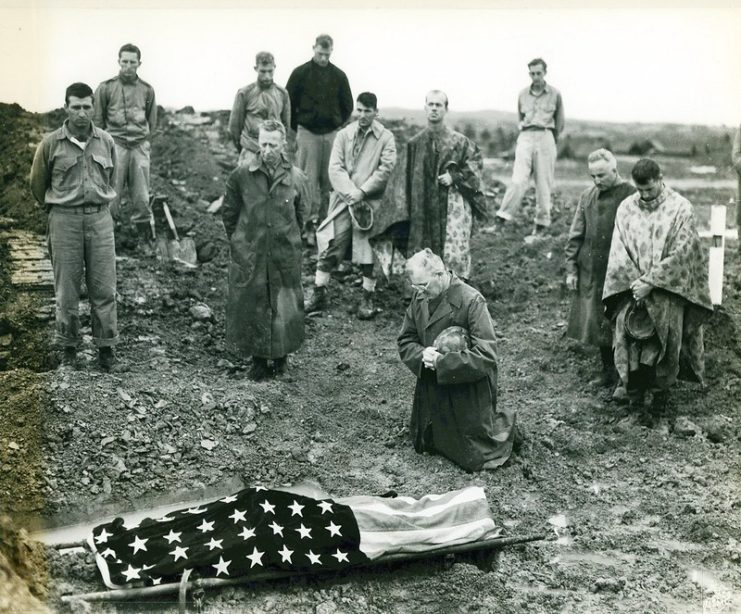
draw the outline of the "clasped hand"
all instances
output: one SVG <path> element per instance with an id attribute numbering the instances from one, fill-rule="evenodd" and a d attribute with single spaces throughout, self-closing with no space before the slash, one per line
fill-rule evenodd
<path id="1" fill-rule="evenodd" d="M 451 186 L 453 182 L 453 178 L 449 172 L 445 172 L 444 174 L 440 175 L 437 179 L 440 184 L 445 187 L 449 187 Z"/>
<path id="2" fill-rule="evenodd" d="M 649 295 L 653 288 L 651 284 L 640 279 L 636 279 L 630 286 L 635 301 L 640 302 L 644 299 Z"/>
<path id="3" fill-rule="evenodd" d="M 442 355 L 433 347 L 424 348 L 422 356 L 423 364 L 427 369 L 435 370 L 435 367 L 438 357 Z"/>

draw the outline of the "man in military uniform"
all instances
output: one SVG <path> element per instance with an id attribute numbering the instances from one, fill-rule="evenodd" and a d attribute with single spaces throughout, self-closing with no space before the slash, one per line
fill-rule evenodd
<path id="1" fill-rule="evenodd" d="M 110 133 L 115 142 L 117 157 L 115 180 L 116 197 L 111 204 L 111 213 L 116 220 L 126 221 L 120 207 L 124 187 L 128 186 L 131 209 L 130 221 L 139 237 L 152 238 L 150 224 L 151 211 L 149 201 L 151 135 L 157 126 L 157 110 L 154 89 L 136 74 L 141 63 L 141 50 L 133 44 L 125 44 L 120 48 L 118 61 L 120 68 L 118 76 L 101 83 L 95 93 L 95 111 L 93 119 L 94 124 Z"/>
<path id="2" fill-rule="evenodd" d="M 115 196 L 113 181 L 117 163 L 116 150 L 111 136 L 93 124 L 93 91 L 86 83 L 74 83 L 67 88 L 65 95 L 65 110 L 68 116 L 63 126 L 45 137 L 35 152 L 30 178 L 31 190 L 35 198 L 48 212 L 48 238 L 53 269 L 56 306 L 55 343 L 63 349 L 62 364 L 75 367 L 77 350 L 81 340 L 79 310 L 80 286 L 84 270 L 90 304 L 93 341 L 98 348 L 101 369 L 108 371 L 113 367 L 115 360 L 113 348 L 117 341 L 116 277 L 113 223 L 108 206 Z"/>

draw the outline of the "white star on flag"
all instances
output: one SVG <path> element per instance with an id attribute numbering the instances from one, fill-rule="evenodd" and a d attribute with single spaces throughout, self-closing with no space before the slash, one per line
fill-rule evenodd
<path id="1" fill-rule="evenodd" d="M 310 560 L 312 564 L 321 564 L 320 559 L 320 555 L 316 554 L 315 554 L 310 550 L 306 555 Z"/>
<path id="2" fill-rule="evenodd" d="M 140 578 L 139 573 L 142 570 L 132 567 L 129 563 L 127 570 L 123 570 L 122 573 L 126 578 L 127 583 L 132 580 Z"/>
<path id="3" fill-rule="evenodd" d="M 341 526 L 335 525 L 333 521 L 331 521 L 329 525 L 325 528 L 330 532 L 330 536 L 341 536 L 341 531 L 340 533 Z"/>
<path id="4" fill-rule="evenodd" d="M 274 521 L 269 525 L 273 531 L 274 535 L 279 535 L 283 538 L 283 529 L 285 528 L 279 525 Z"/>
<path id="5" fill-rule="evenodd" d="M 147 571 L 155 567 L 155 565 L 143 565 L 142 569 L 143 571 Z"/>
<path id="6" fill-rule="evenodd" d="M 258 485 L 256 486 L 255 487 L 255 491 L 258 492 L 263 491 L 267 491 L 267 488 L 263 486 L 259 485 Z"/>
<path id="7" fill-rule="evenodd" d="M 332 504 L 326 501 L 320 501 L 318 504 L 319 506 L 322 510 L 322 515 L 326 512 L 331 513 L 333 512 L 332 505 Z"/>
<path id="8" fill-rule="evenodd" d="M 299 528 L 294 530 L 300 533 L 301 537 L 301 539 L 306 538 L 311 538 L 310 534 L 312 530 L 306 527 L 302 523 Z"/>
<path id="9" fill-rule="evenodd" d="M 263 509 L 265 514 L 270 513 L 274 513 L 275 506 L 267 501 L 266 499 L 264 502 L 259 504 Z"/>
<path id="10" fill-rule="evenodd" d="M 110 548 L 109 548 L 104 551 L 101 554 L 102 557 L 106 558 L 110 556 L 114 558 L 116 557 L 116 555 L 115 551 Z"/>
<path id="11" fill-rule="evenodd" d="M 286 545 L 284 545 L 282 550 L 277 551 L 281 555 L 282 561 L 283 562 L 293 563 L 292 562 L 291 557 L 294 552 L 293 550 L 288 549 Z"/>
<path id="12" fill-rule="evenodd" d="M 228 567 L 231 561 L 224 561 L 221 555 L 218 564 L 213 564 L 212 567 L 216 569 L 216 577 L 223 572 L 225 575 L 229 575 L 228 571 Z"/>
<path id="13" fill-rule="evenodd" d="M 161 523 L 168 522 L 174 520 L 174 518 L 166 515 L 156 519 L 158 523 L 159 522 L 163 522 Z"/>
<path id="14" fill-rule="evenodd" d="M 175 550 L 170 552 L 169 554 L 174 556 L 174 563 L 180 558 L 187 559 L 188 557 L 186 553 L 189 547 L 176 547 Z"/>
<path id="15" fill-rule="evenodd" d="M 214 521 L 210 522 L 206 522 L 204 518 L 201 524 L 197 528 L 203 533 L 210 532 L 208 531 L 213 531 L 213 528 L 215 523 Z"/>
<path id="16" fill-rule="evenodd" d="M 168 535 L 163 536 L 168 541 L 168 545 L 175 541 L 180 542 L 181 541 L 180 537 L 182 534 L 182 532 L 175 532 L 171 529 Z"/>
<path id="17" fill-rule="evenodd" d="M 237 496 L 235 495 L 230 495 L 232 496 L 228 496 L 223 499 L 222 499 L 219 501 L 226 504 L 227 503 L 235 502 L 237 500 Z"/>
<path id="18" fill-rule="evenodd" d="M 348 557 L 348 553 L 344 553 L 339 550 L 339 548 L 338 548 L 336 553 L 331 555 L 337 559 L 338 563 L 341 562 L 349 562 Z"/>
<path id="19" fill-rule="evenodd" d="M 124 521 L 123 526 L 126 530 L 131 530 L 139 527 L 140 521 L 137 521 L 133 519 L 129 519 Z"/>
<path id="20" fill-rule="evenodd" d="M 112 537 L 112 534 L 107 533 L 106 529 L 104 527 L 100 534 L 94 537 L 95 541 L 99 544 L 103 543 L 107 543 L 108 537 Z"/>
<path id="21" fill-rule="evenodd" d="M 162 578 L 160 577 L 156 578 L 152 578 L 152 582 L 154 586 L 161 584 Z"/>
<path id="22" fill-rule="evenodd" d="M 219 540 L 214 540 L 216 539 L 211 538 L 210 542 L 204 545 L 209 546 L 209 550 L 213 550 L 215 548 L 223 549 L 221 545 L 223 539 Z"/>
<path id="23" fill-rule="evenodd" d="M 305 506 L 301 505 L 295 500 L 294 500 L 292 505 L 287 506 L 292 510 L 292 516 L 297 515 L 301 517 L 302 517 L 302 510 Z"/>
<path id="24" fill-rule="evenodd" d="M 246 558 L 250 559 L 251 563 L 250 569 L 256 565 L 262 566 L 261 559 L 265 552 L 259 552 L 255 546 L 251 555 L 247 555 Z"/>
<path id="25" fill-rule="evenodd" d="M 229 518 L 232 518 L 235 524 L 240 521 L 245 521 L 246 519 L 245 514 L 246 516 L 246 511 L 242 511 L 235 509 L 232 515 L 229 516 Z"/>
<path id="26" fill-rule="evenodd" d="M 147 551 L 146 545 L 145 545 L 149 538 L 141 539 L 137 536 L 134 537 L 134 541 L 128 545 L 134 549 L 134 555 L 140 550 Z"/>
<path id="27" fill-rule="evenodd" d="M 196 507 L 194 508 L 190 508 L 188 509 L 184 512 L 182 513 L 189 514 L 199 514 L 203 513 L 207 511 L 207 508 L 204 508 Z"/>
<path id="28" fill-rule="evenodd" d="M 255 530 L 247 527 L 243 527 L 242 532 L 237 535 L 241 537 L 245 540 L 246 540 L 255 536 Z"/>

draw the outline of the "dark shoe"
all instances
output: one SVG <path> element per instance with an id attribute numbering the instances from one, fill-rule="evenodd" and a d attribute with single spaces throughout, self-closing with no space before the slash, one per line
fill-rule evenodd
<path id="1" fill-rule="evenodd" d="M 373 318 L 376 314 L 375 308 L 373 300 L 374 293 L 369 291 L 364 290 L 358 309 L 357 315 L 360 320 L 368 320 Z"/>
<path id="2" fill-rule="evenodd" d="M 99 350 L 99 365 L 102 371 L 110 372 L 116 363 L 115 353 L 112 347 L 100 347 Z"/>
<path id="3" fill-rule="evenodd" d="M 315 286 L 311 297 L 305 304 L 304 309 L 306 313 L 310 313 L 320 311 L 326 308 L 327 304 L 327 290 L 326 286 Z"/>
<path id="4" fill-rule="evenodd" d="M 74 368 L 77 364 L 77 348 L 73 346 L 65 346 L 60 361 L 60 365 L 64 367 L 70 367 Z"/>
<path id="5" fill-rule="evenodd" d="M 277 376 L 284 375 L 287 371 L 287 357 L 283 357 L 281 358 L 277 358 L 273 360 L 273 373 Z"/>
<path id="6" fill-rule="evenodd" d="M 654 414 L 658 415 L 662 415 L 666 413 L 669 405 L 669 390 L 655 390 L 653 394 L 653 398 L 651 404 L 651 408 Z"/>
<path id="7" fill-rule="evenodd" d="M 248 374 L 249 378 L 254 381 L 261 381 L 272 376 L 272 372 L 267 365 L 267 360 L 259 357 L 253 357 L 253 362 Z"/>

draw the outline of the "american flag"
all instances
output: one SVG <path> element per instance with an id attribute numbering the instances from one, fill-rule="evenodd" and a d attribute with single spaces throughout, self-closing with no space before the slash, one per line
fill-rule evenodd
<path id="1" fill-rule="evenodd" d="M 356 496 L 322 500 L 257 486 L 202 506 L 176 511 L 155 520 L 145 519 L 134 527 L 120 518 L 94 528 L 88 539 L 104 581 L 109 588 L 145 586 L 178 581 L 185 569 L 196 569 L 201 577 L 234 578 L 275 570 L 302 572 L 340 569 L 377 559 L 385 554 L 433 551 L 443 547 L 498 537 L 501 530 L 493 521 L 484 490 L 477 486 L 440 494 L 426 495 L 419 499 L 403 497 Z"/>
<path id="2" fill-rule="evenodd" d="M 137 526 L 127 525 L 122 518 L 95 527 L 88 539 L 105 584 L 110 588 L 157 585 L 178 580 L 185 569 L 196 569 L 201 577 L 234 578 L 271 570 L 284 570 L 301 572 L 325 569 L 340 569 L 369 560 L 359 549 L 360 535 L 351 509 L 332 500 L 320 500 L 258 486 L 246 489 L 206 505 L 177 511 L 157 519 L 145 519 Z"/>

